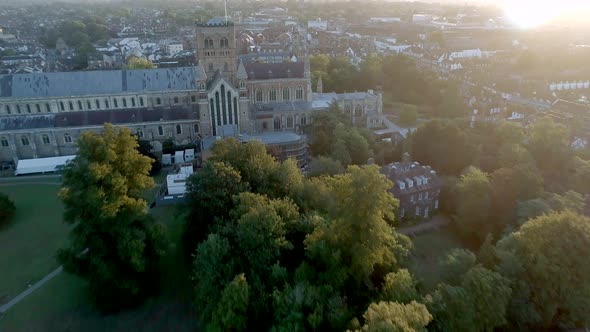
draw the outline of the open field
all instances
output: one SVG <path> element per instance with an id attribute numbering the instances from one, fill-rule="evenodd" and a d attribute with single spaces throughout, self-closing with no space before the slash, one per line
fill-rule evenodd
<path id="1" fill-rule="evenodd" d="M 419 235 L 413 238 L 414 248 L 412 252 L 408 268 L 412 273 L 421 283 L 423 291 L 428 292 L 436 288 L 440 277 L 438 262 L 440 258 L 453 248 L 462 247 L 461 243 L 456 238 L 448 229 L 442 229 Z"/>
<path id="2" fill-rule="evenodd" d="M 171 246 L 162 262 L 161 291 L 161 296 L 148 302 L 140 308 L 120 313 L 115 315 L 103 316 L 93 310 L 87 300 L 85 290 L 85 282 L 75 276 L 63 273 L 52 280 L 11 309 L 0 320 L 0 331 L 126 331 L 194 331 L 198 328 L 197 323 L 197 318 L 190 305 L 190 298 L 191 294 L 189 281 L 181 277 L 188 274 L 182 260 L 181 248 L 175 243 L 180 243 L 183 222 L 182 217 L 176 214 L 176 207 L 172 206 L 155 207 L 150 212 L 159 220 L 167 226 Z"/>
<path id="3" fill-rule="evenodd" d="M 0 303 L 6 302 L 27 288 L 27 285 L 38 281 L 58 266 L 55 257 L 56 250 L 65 244 L 70 227 L 62 222 L 63 207 L 57 197 L 59 185 L 56 179 L 27 179 L 18 183 L 0 182 L 0 192 L 6 193 L 14 200 L 17 209 L 15 217 L 11 223 L 0 230 L 0 274 Z"/>

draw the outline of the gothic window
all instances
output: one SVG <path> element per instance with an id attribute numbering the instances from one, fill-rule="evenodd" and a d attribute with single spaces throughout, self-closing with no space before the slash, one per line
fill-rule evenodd
<path id="1" fill-rule="evenodd" d="M 162 126 L 158 126 L 158 134 L 159 136 L 163 136 L 164 135 L 164 131 Z"/>
<path id="2" fill-rule="evenodd" d="M 240 81 L 240 88 L 243 88 L 241 89 L 245 88 L 245 82 L 244 81 Z"/>
<path id="3" fill-rule="evenodd" d="M 306 117 L 307 116 L 303 115 L 300 120 L 300 124 L 303 126 L 306 125 L 307 121 L 306 122 Z"/>
<path id="4" fill-rule="evenodd" d="M 64 134 L 64 142 L 67 143 L 72 143 L 72 137 L 68 134 Z"/>
<path id="5" fill-rule="evenodd" d="M 73 102 L 71 101 L 69 101 L 69 110 L 72 111 L 74 110 Z"/>
<path id="6" fill-rule="evenodd" d="M 283 90 L 283 101 L 289 101 L 290 99 L 290 91 L 288 87 L 284 87 Z"/>
<path id="7" fill-rule="evenodd" d="M 100 102 L 97 98 L 95 101 L 96 108 L 99 109 L 100 109 Z"/>
<path id="8" fill-rule="evenodd" d="M 194 133 L 198 133 L 199 131 L 199 126 L 198 124 L 194 124 L 193 127 Z"/>
<path id="9" fill-rule="evenodd" d="M 114 102 L 114 107 L 117 108 L 118 108 L 118 100 L 115 98 L 114 97 L 113 104 Z"/>
<path id="10" fill-rule="evenodd" d="M 263 100 L 263 94 L 261 89 L 257 89 L 255 94 L 256 96 L 256 102 L 262 102 Z"/>
<path id="11" fill-rule="evenodd" d="M 272 101 L 276 101 L 277 97 L 277 94 L 275 89 L 274 88 L 270 90 L 269 95 L 269 100 Z"/>
<path id="12" fill-rule="evenodd" d="M 79 99 L 78 102 L 78 110 L 82 110 L 83 109 L 83 105 L 81 101 Z"/>
<path id="13" fill-rule="evenodd" d="M 127 106 L 127 102 L 126 98 L 123 98 L 122 101 L 123 103 L 123 107 L 126 108 Z"/>
<path id="14" fill-rule="evenodd" d="M 21 110 L 20 105 L 16 105 L 17 110 L 18 111 L 16 112 L 20 114 L 21 112 Z"/>
<path id="15" fill-rule="evenodd" d="M 137 135 L 139 138 L 143 138 L 144 136 L 143 130 L 141 129 L 137 129 Z"/>
<path id="16" fill-rule="evenodd" d="M 213 45 L 213 40 L 210 38 L 206 38 L 205 41 L 205 48 L 207 49 L 215 47 Z"/>
<path id="17" fill-rule="evenodd" d="M 107 99 L 105 99 L 105 108 L 107 108 L 108 110 L 109 106 L 109 100 Z"/>
<path id="18" fill-rule="evenodd" d="M 41 113 L 41 106 L 38 104 L 36 104 L 36 107 L 37 113 Z"/>
<path id="19" fill-rule="evenodd" d="M 362 115 L 362 107 L 360 105 L 356 105 L 355 108 L 355 112 L 354 116 L 357 117 L 363 116 Z"/>
<path id="20" fill-rule="evenodd" d="M 234 121 L 237 125 L 238 123 L 238 112 L 237 99 L 235 96 L 233 99 L 233 103 Z"/>
<path id="21" fill-rule="evenodd" d="M 137 106 L 136 105 L 136 103 L 135 98 L 131 98 L 132 106 L 133 107 Z"/>
<path id="22" fill-rule="evenodd" d="M 42 140 L 43 144 L 50 144 L 50 139 L 48 135 L 44 134 L 42 137 Z"/>
<path id="23" fill-rule="evenodd" d="M 140 97 L 139 99 L 140 103 L 140 107 L 141 105 L 143 108 L 144 104 L 144 100 L 143 97 Z"/>
<path id="24" fill-rule="evenodd" d="M 156 98 L 156 103 L 157 105 L 161 105 L 161 98 L 159 97 Z"/>
<path id="25" fill-rule="evenodd" d="M 229 47 L 229 43 L 227 38 L 223 37 L 220 41 L 220 46 L 221 48 L 225 48 Z"/>
<path id="26" fill-rule="evenodd" d="M 174 98 L 174 104 L 178 104 L 179 103 L 179 99 L 176 95 Z"/>
<path id="27" fill-rule="evenodd" d="M 199 85 L 199 89 L 202 90 L 206 89 L 205 88 L 205 83 L 201 82 Z"/>
<path id="28" fill-rule="evenodd" d="M 92 108 L 91 103 L 88 99 L 87 104 L 87 109 L 91 110 Z"/>
<path id="29" fill-rule="evenodd" d="M 274 128 L 275 132 L 276 130 L 280 130 L 281 128 L 281 119 L 279 118 L 275 118 L 274 121 Z"/>
<path id="30" fill-rule="evenodd" d="M 1 137 L 0 140 L 0 145 L 3 147 L 8 147 L 9 145 L 9 143 L 6 137 Z"/>
<path id="31" fill-rule="evenodd" d="M 63 101 L 60 101 L 60 110 L 62 111 L 66 110 L 65 109 Z"/>
<path id="32" fill-rule="evenodd" d="M 29 140 L 27 136 L 23 136 L 22 135 L 21 140 L 23 146 L 28 146 L 30 144 Z"/>
<path id="33" fill-rule="evenodd" d="M 229 91 L 227 91 L 227 103 L 228 119 L 228 123 L 230 124 L 234 123 L 232 113 L 232 101 L 231 92 Z"/>
<path id="34" fill-rule="evenodd" d="M 46 106 L 46 110 L 47 112 L 51 112 L 50 104 L 48 103 L 44 106 Z"/>
<path id="35" fill-rule="evenodd" d="M 296 91 L 296 100 L 303 100 L 303 89 L 302 87 L 298 87 Z"/>
<path id="36" fill-rule="evenodd" d="M 11 110 L 9 105 L 7 105 L 5 106 L 6 112 L 7 114 L 11 114 Z"/>
<path id="37" fill-rule="evenodd" d="M 182 134 L 182 128 L 180 124 L 177 124 L 176 127 L 176 134 L 178 135 Z"/>
<path id="38" fill-rule="evenodd" d="M 27 113 L 31 113 L 31 108 L 29 104 L 26 104 Z"/>
<path id="39" fill-rule="evenodd" d="M 216 113 L 217 125 L 220 126 L 222 125 L 221 119 L 221 112 L 220 99 L 219 92 L 216 92 L 215 95 L 215 101 Z"/>
<path id="40" fill-rule="evenodd" d="M 292 116 L 288 116 L 287 119 L 287 127 L 288 129 L 292 129 L 294 125 L 293 117 Z"/>

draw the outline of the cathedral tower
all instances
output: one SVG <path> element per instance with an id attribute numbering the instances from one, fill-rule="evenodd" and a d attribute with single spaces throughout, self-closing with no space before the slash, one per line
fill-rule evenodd
<path id="1" fill-rule="evenodd" d="M 229 21 L 222 17 L 216 17 L 205 23 L 197 22 L 195 25 L 197 52 L 197 59 L 203 67 L 209 80 L 215 79 L 217 71 L 224 78 L 235 86 L 237 86 L 237 77 L 236 79 L 237 68 L 236 57 L 237 59 L 236 47 L 235 28 L 233 22 Z"/>

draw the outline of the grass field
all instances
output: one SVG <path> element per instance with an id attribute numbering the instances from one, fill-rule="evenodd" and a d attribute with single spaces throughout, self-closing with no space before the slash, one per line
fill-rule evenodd
<path id="1" fill-rule="evenodd" d="M 440 279 L 438 260 L 453 248 L 462 247 L 461 243 L 458 240 L 449 230 L 444 228 L 439 230 L 419 235 L 412 239 L 414 246 L 408 268 L 412 273 L 421 283 L 423 291 L 428 292 L 435 289 Z"/>
<path id="2" fill-rule="evenodd" d="M 58 266 L 54 256 L 57 249 L 64 245 L 69 231 L 69 226 L 62 222 L 63 208 L 57 197 L 59 186 L 57 179 L 33 179 L 12 183 L 0 183 L 0 192 L 6 193 L 14 200 L 16 207 L 16 215 L 12 222 L 0 230 L 0 299 L 0 303 L 4 303 L 24 290 L 27 286 L 39 280 Z"/>
<path id="3" fill-rule="evenodd" d="M 183 223 L 182 216 L 176 214 L 176 206 L 162 206 L 150 210 L 154 217 L 166 225 L 171 245 L 162 262 L 161 296 L 148 302 L 140 308 L 115 315 L 103 316 L 93 310 L 87 300 L 84 281 L 66 273 L 61 274 L 30 295 L 0 318 L 0 331 L 115 331 L 129 332 L 134 331 L 196 331 L 198 320 L 190 305 L 190 282 L 182 277 L 189 274 L 182 260 L 182 252 L 179 246 Z"/>

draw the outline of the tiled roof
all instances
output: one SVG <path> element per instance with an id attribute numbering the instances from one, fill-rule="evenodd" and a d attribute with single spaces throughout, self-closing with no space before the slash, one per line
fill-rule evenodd
<path id="1" fill-rule="evenodd" d="M 304 63 L 300 62 L 295 62 L 293 63 L 252 63 L 244 64 L 249 79 L 254 79 L 258 80 L 269 79 L 294 78 L 304 78 Z"/>
<path id="2" fill-rule="evenodd" d="M 131 92 L 170 91 L 196 89 L 196 82 L 201 74 L 196 67 L 181 67 L 177 68 L 143 69 L 131 70 L 94 71 L 72 72 L 38 73 L 11 75 L 0 75 L 0 98 L 11 98 L 60 97 L 73 96 L 114 94 Z"/>

